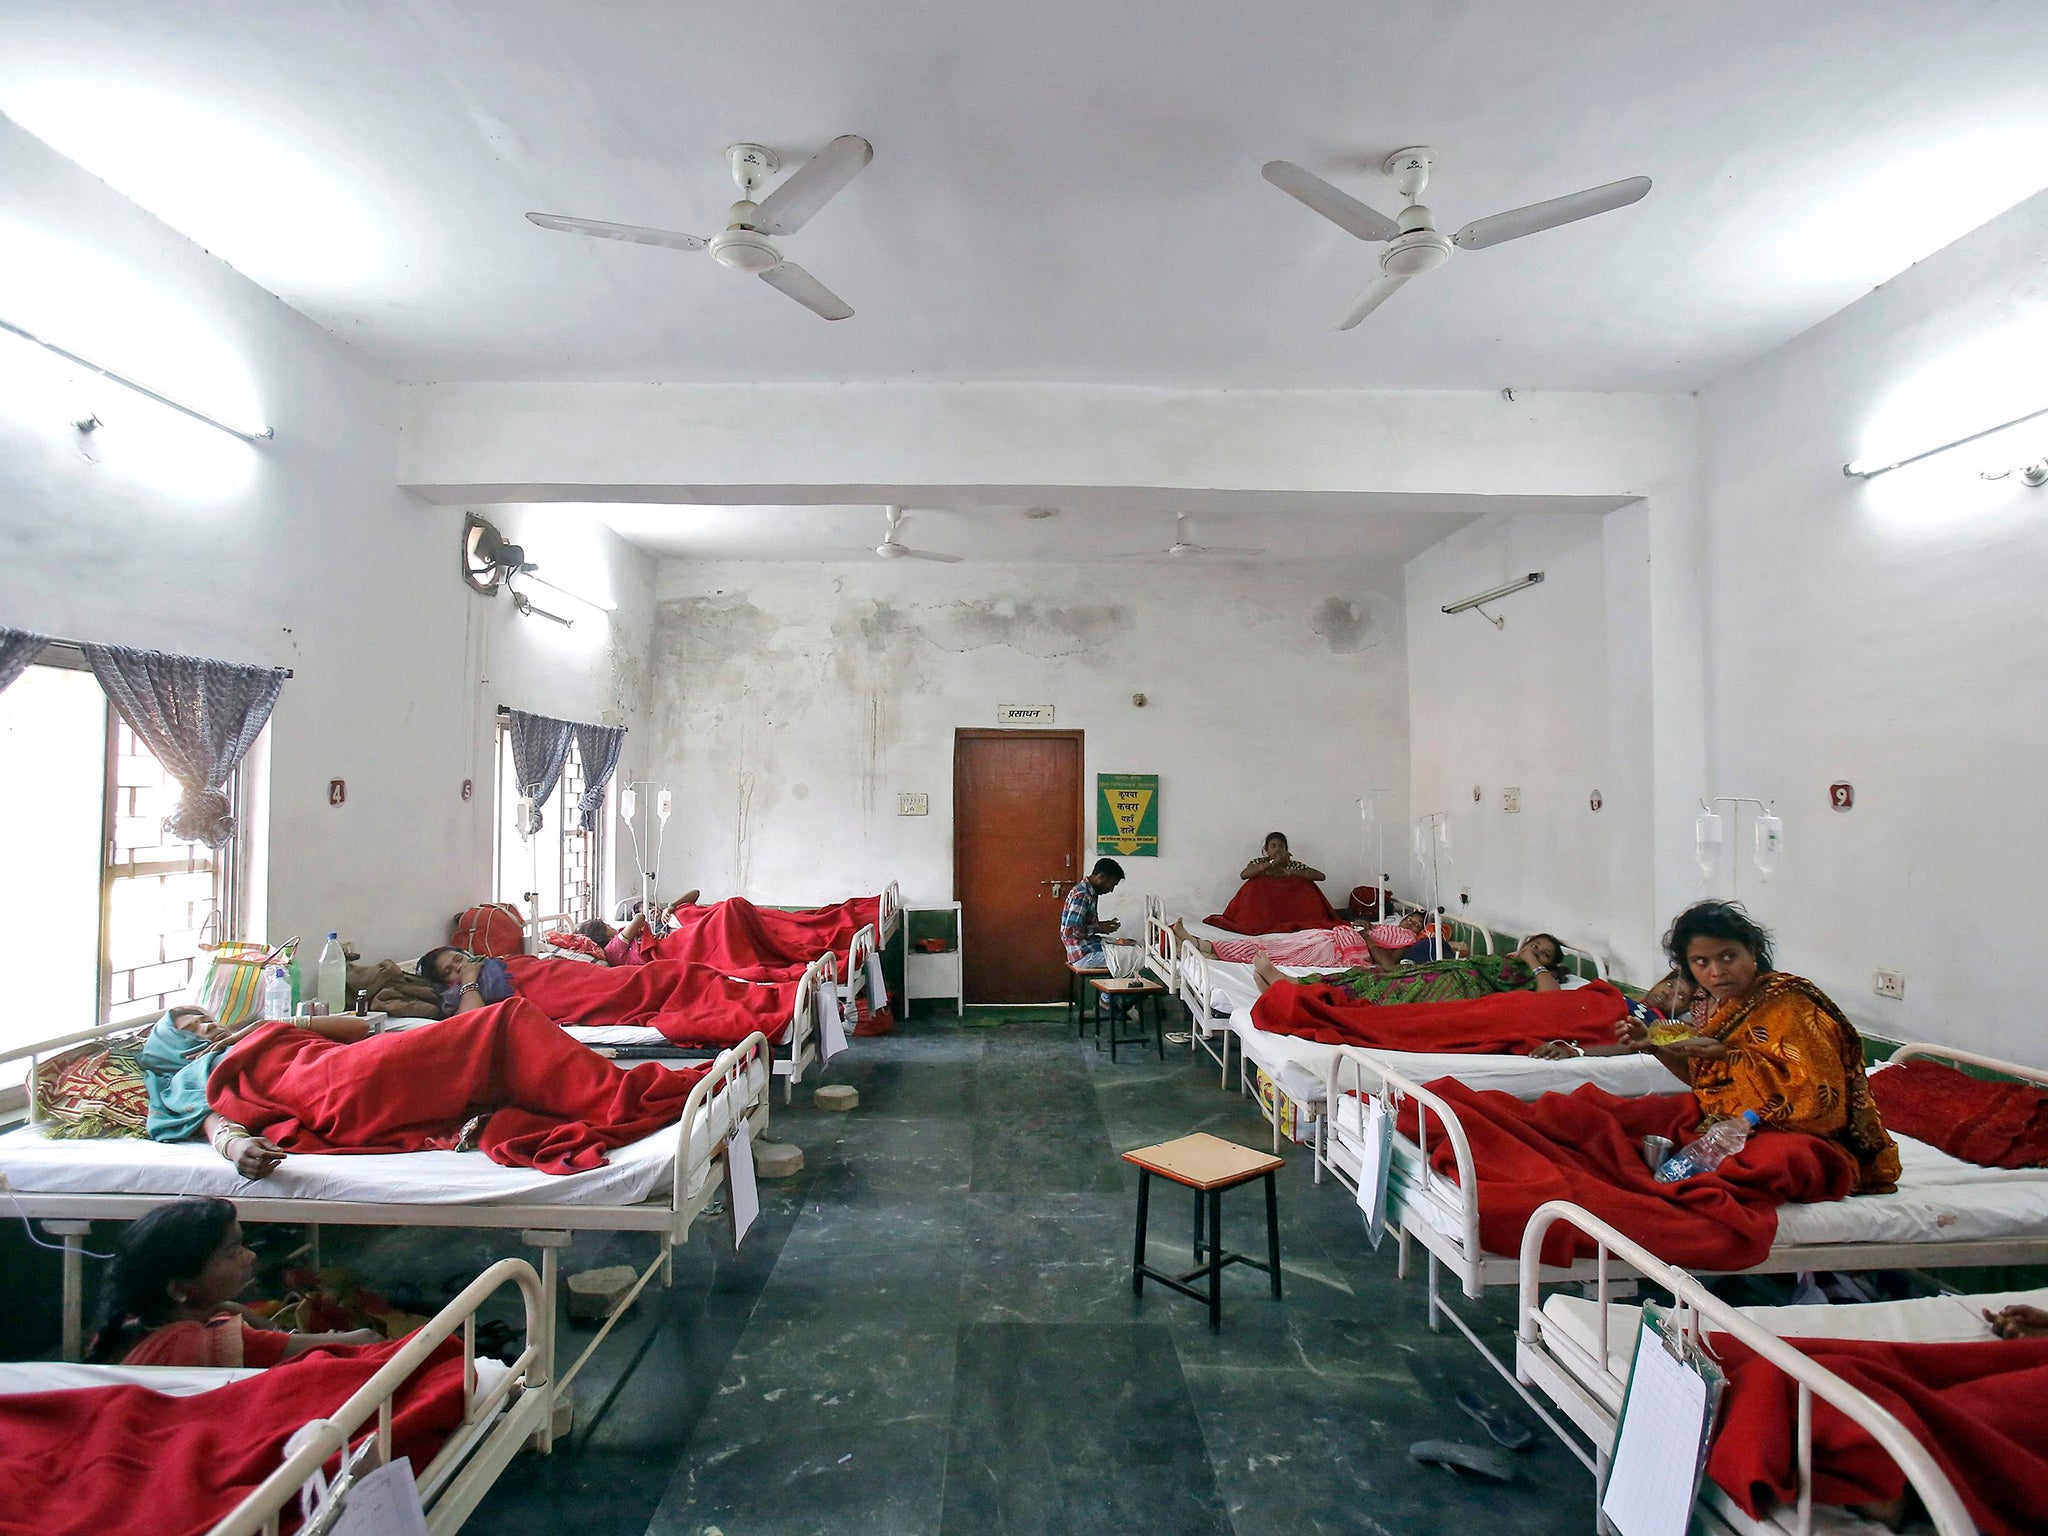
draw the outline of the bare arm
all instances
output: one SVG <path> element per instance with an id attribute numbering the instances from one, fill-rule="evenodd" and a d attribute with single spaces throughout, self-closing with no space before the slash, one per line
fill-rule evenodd
<path id="1" fill-rule="evenodd" d="M 254 1134 L 217 1113 L 209 1113 L 203 1123 L 203 1133 L 219 1154 L 233 1165 L 242 1176 L 251 1180 L 267 1177 L 286 1158 L 284 1151 L 263 1137 Z"/>
<path id="2" fill-rule="evenodd" d="M 288 1335 L 283 1358 L 290 1359 L 315 1349 L 336 1346 L 375 1344 L 385 1342 L 384 1335 L 376 1328 L 363 1328 L 347 1331 L 319 1333 L 292 1333 Z"/>
<path id="3" fill-rule="evenodd" d="M 1263 856 L 1258 856 L 1249 861 L 1240 872 L 1240 880 L 1247 880 L 1276 872 L 1271 862 Z"/>
<path id="4" fill-rule="evenodd" d="M 1534 978 L 1533 982 L 1534 990 L 1540 993 L 1560 990 L 1561 982 L 1555 971 L 1538 968 L 1533 971 Z"/>
<path id="5" fill-rule="evenodd" d="M 1284 872 L 1288 875 L 1319 883 L 1328 877 L 1322 872 L 1298 861 L 1290 861 Z"/>

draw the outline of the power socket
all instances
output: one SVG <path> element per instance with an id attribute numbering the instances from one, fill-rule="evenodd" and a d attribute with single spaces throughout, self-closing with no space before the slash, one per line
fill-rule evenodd
<path id="1" fill-rule="evenodd" d="M 1905 995 L 1905 977 L 1903 972 L 1883 969 L 1878 969 L 1874 975 L 1874 991 L 1878 996 L 1889 999 L 1902 1001 Z"/>

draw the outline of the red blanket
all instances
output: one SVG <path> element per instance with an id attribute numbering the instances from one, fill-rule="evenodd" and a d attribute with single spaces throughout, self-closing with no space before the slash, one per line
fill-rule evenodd
<path id="1" fill-rule="evenodd" d="M 1248 935 L 1289 932 L 1335 926 L 1341 921 L 1315 882 L 1297 877 L 1258 876 L 1244 882 L 1223 913 L 1210 916 L 1204 920 L 1213 927 Z"/>
<path id="2" fill-rule="evenodd" d="M 2048 1530 L 2048 1443 L 2040 1429 L 2048 1417 L 2048 1339 L 1931 1344 L 1811 1339 L 1789 1342 L 1889 1410 L 1925 1446 L 1959 1492 L 1983 1536 L 2026 1536 Z M 1719 1334 L 1711 1341 L 1728 1375 L 1723 1422 L 1709 1460 L 1709 1475 L 1752 1517 L 1797 1501 L 1797 1388 L 1792 1379 L 1737 1341 Z M 1812 1401 L 1815 1503 L 1858 1505 L 1894 1500 L 1904 1489 L 1904 1476 L 1870 1436 L 1817 1396 Z"/>
<path id="3" fill-rule="evenodd" d="M 2048 1092 L 2030 1084 L 1981 1080 L 1935 1060 L 1915 1059 L 1869 1074 L 1870 1090 L 1887 1129 L 1925 1141 L 1958 1158 L 1988 1167 L 2011 1169 L 2048 1165 Z"/>
<path id="4" fill-rule="evenodd" d="M 1556 1038 L 1584 1045 L 1613 1045 L 1616 1024 L 1627 1013 L 1627 1001 L 1619 991 L 1602 981 L 1569 991 L 1500 993 L 1477 999 L 1452 1002 L 1378 1005 L 1357 1000 L 1328 984 L 1275 983 L 1253 1005 L 1253 1021 L 1262 1030 L 1331 1044 L 1417 1052 L 1526 1054 L 1536 1045 Z"/>
<path id="5" fill-rule="evenodd" d="M 1843 1199 L 1853 1187 L 1856 1165 L 1845 1151 L 1818 1137 L 1778 1130 L 1759 1134 L 1715 1173 L 1659 1185 L 1641 1156 L 1641 1138 L 1658 1133 L 1682 1145 L 1697 1129 L 1701 1111 L 1690 1093 L 1621 1098 L 1590 1085 L 1528 1102 L 1503 1092 L 1474 1090 L 1448 1077 L 1425 1085 L 1452 1106 L 1468 1136 L 1479 1180 L 1478 1201 L 1482 1247 L 1492 1255 L 1517 1256 L 1530 1213 L 1547 1200 L 1572 1200 L 1672 1264 L 1709 1271 L 1739 1270 L 1762 1262 L 1774 1241 L 1779 1203 Z M 1592 1239 L 1561 1223 L 1549 1228 L 1542 1261 L 1560 1265 L 1595 1251 Z M 1455 1179 L 1455 1157 L 1432 1113 L 1430 1131 L 1431 1165 Z M 1417 1106 L 1411 1100 L 1403 1104 L 1397 1128 L 1413 1139 Z"/>
<path id="6" fill-rule="evenodd" d="M 737 975 L 737 968 L 760 966 L 783 968 L 805 966 L 828 950 L 844 954 L 857 928 L 879 923 L 879 897 L 855 898 L 835 906 L 799 911 L 784 911 L 758 907 L 743 898 L 736 897 L 707 906 L 679 908 L 674 915 L 674 930 L 656 943 L 656 958 L 707 964 Z"/>
<path id="7" fill-rule="evenodd" d="M 284 1443 L 302 1424 L 338 1409 L 401 1345 L 396 1343 L 319 1350 L 212 1391 L 184 1397 L 168 1397 L 141 1386 L 125 1385 L 0 1397 L 0 1532 L 58 1536 L 202 1536 L 282 1464 Z M 393 1410 L 393 1455 L 411 1457 L 415 1472 L 422 1471 L 464 1414 L 463 1371 L 459 1340 L 449 1339 L 398 1392 Z M 285 1507 L 284 1530 L 298 1526 L 297 1497 Z"/>
<path id="8" fill-rule="evenodd" d="M 734 978 L 708 966 L 657 961 L 636 967 L 606 968 L 568 960 L 513 956 L 504 962 L 520 997 L 534 1004 L 557 1024 L 604 1025 L 652 1025 L 670 1042 L 696 1046 L 731 1047 L 758 1030 L 774 1043 L 787 1034 L 794 1007 L 796 982 L 782 981 L 766 984 Z"/>
<path id="9" fill-rule="evenodd" d="M 533 1005 L 517 998 L 427 1025 L 343 1045 L 284 1022 L 265 1024 L 229 1050 L 208 1076 L 207 1099 L 215 1111 L 271 1140 L 289 1153 L 393 1153 L 451 1147 L 468 1119 L 487 1113 L 480 1146 L 494 1162 L 560 1175 L 602 1166 L 608 1149 L 636 1141 L 680 1119 L 690 1088 L 703 1072 L 647 1062 L 626 1071 L 572 1040 Z"/>

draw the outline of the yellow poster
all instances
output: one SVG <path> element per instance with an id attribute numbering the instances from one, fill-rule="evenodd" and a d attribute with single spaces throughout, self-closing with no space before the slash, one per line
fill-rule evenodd
<path id="1" fill-rule="evenodd" d="M 1158 852 L 1158 775 L 1098 774 L 1098 813 L 1097 850 L 1099 854 L 1129 856 L 1156 856 Z"/>

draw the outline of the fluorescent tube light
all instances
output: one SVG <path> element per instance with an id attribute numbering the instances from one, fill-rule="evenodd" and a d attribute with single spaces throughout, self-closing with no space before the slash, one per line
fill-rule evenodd
<path id="1" fill-rule="evenodd" d="M 2048 404 L 2034 410 L 2000 423 L 1890 462 L 1880 463 L 1870 460 L 1853 461 L 1842 465 L 1844 476 L 1867 480 L 1936 455 L 1968 444 L 2048 414 Z"/>
<path id="2" fill-rule="evenodd" d="M 1545 573 L 1541 571 L 1529 572 L 1523 577 L 1482 593 L 1442 607 L 1441 612 L 1448 615 L 1476 609 L 1497 629 L 1503 628 L 1504 621 L 1484 612 L 1479 606 L 1544 582 Z"/>
<path id="3" fill-rule="evenodd" d="M 251 444 L 274 438 L 274 429 L 266 425 L 259 428 L 248 428 L 231 424 L 157 390 L 117 371 L 99 364 L 6 319 L 0 317 L 0 330 L 36 345 L 71 363 L 193 419 Z"/>
<path id="4" fill-rule="evenodd" d="M 521 580 L 538 584 L 574 601 L 599 612 L 610 613 L 617 611 L 617 605 L 614 601 L 594 599 L 569 589 L 539 576 L 531 570 L 523 570 L 517 573 Z"/>

